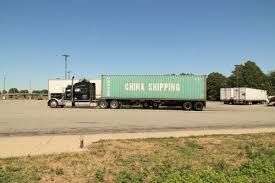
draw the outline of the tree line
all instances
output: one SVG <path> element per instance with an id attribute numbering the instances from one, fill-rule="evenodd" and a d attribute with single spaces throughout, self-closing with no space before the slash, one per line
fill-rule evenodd
<path id="1" fill-rule="evenodd" d="M 208 100 L 219 100 L 220 98 L 220 88 L 229 87 L 227 88 L 238 87 L 245 87 L 259 89 L 267 90 L 268 94 L 268 95 L 272 96 L 275 95 L 275 71 L 272 71 L 266 74 L 261 70 L 261 69 L 255 62 L 251 61 L 248 61 L 243 64 L 237 65 L 236 64 L 235 69 L 234 69 L 229 77 L 227 77 L 222 74 L 218 72 L 213 72 L 208 75 L 207 80 L 207 96 Z"/>
<path id="2" fill-rule="evenodd" d="M 0 94 L 15 94 L 19 93 L 24 94 L 29 94 L 29 92 L 30 94 L 29 90 L 19 90 L 16 88 L 10 88 L 8 91 L 4 90 L 1 92 L 0 90 Z M 44 95 L 48 94 L 48 90 L 46 89 L 42 89 L 44 90 L 33 90 L 31 93 L 33 94 L 37 94 Z"/>
<path id="3" fill-rule="evenodd" d="M 222 74 L 218 72 L 213 72 L 208 75 L 207 80 L 207 100 L 220 100 L 220 88 L 224 88 L 226 87 L 230 88 L 235 87 L 246 87 L 267 90 L 269 96 L 275 95 L 275 71 L 272 71 L 266 74 L 260 68 L 254 61 L 248 61 L 243 64 L 236 65 L 234 69 L 229 77 L 227 77 Z M 7 91 L 3 91 L 2 93 L 7 93 L 11 94 L 18 93 L 24 93 L 28 94 L 30 92 L 27 90 L 19 90 L 16 88 L 12 88 Z M 32 93 L 35 94 L 48 94 L 48 90 L 45 89 L 41 90 L 33 90 Z M 191 75 L 193 74 L 187 73 L 183 73 L 180 75 Z"/>

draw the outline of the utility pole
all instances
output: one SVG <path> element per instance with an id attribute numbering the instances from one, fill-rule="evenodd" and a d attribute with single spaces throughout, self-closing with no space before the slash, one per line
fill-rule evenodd
<path id="1" fill-rule="evenodd" d="M 235 65 L 236 71 L 237 87 L 238 93 L 238 99 L 240 99 L 240 95 L 239 82 L 239 67 L 242 65 Z"/>
<path id="2" fill-rule="evenodd" d="M 236 71 L 237 87 L 238 89 L 239 86 L 239 67 L 242 65 L 235 65 Z"/>
<path id="3" fill-rule="evenodd" d="M 29 81 L 29 92 L 31 95 L 32 91 L 32 84 L 30 79 Z"/>
<path id="4" fill-rule="evenodd" d="M 68 72 L 68 79 L 71 79 L 71 76 L 70 78 L 72 71 L 68 71 L 67 74 Z"/>
<path id="5" fill-rule="evenodd" d="M 3 88 L 5 92 L 6 90 L 6 76 L 3 77 L 4 83 L 4 88 Z"/>
<path id="6" fill-rule="evenodd" d="M 31 80 L 29 80 L 29 98 L 31 101 L 32 97 L 32 88 L 31 83 L 32 85 Z"/>
<path id="7" fill-rule="evenodd" d="M 64 56 L 65 60 L 65 81 L 67 78 L 67 58 L 71 56 L 67 54 L 63 54 L 62 56 Z"/>

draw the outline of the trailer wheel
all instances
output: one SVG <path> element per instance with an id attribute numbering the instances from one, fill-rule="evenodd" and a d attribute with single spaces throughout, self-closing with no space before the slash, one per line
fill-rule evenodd
<path id="1" fill-rule="evenodd" d="M 188 111 L 191 110 L 192 110 L 192 103 L 190 102 L 184 102 L 183 105 L 183 109 Z"/>
<path id="2" fill-rule="evenodd" d="M 196 102 L 194 105 L 194 109 L 197 111 L 202 111 L 203 110 L 203 106 L 204 106 L 202 102 Z"/>
<path id="3" fill-rule="evenodd" d="M 114 100 L 110 102 L 110 108 L 113 109 L 118 109 L 120 105 L 118 101 Z"/>
<path id="4" fill-rule="evenodd" d="M 142 103 L 142 107 L 145 108 L 149 108 L 150 106 L 151 105 L 147 102 L 143 102 L 145 103 Z"/>
<path id="5" fill-rule="evenodd" d="M 154 109 L 158 109 L 159 107 L 159 103 L 155 102 L 154 101 L 152 105 Z"/>
<path id="6" fill-rule="evenodd" d="M 98 104 L 101 109 L 107 109 L 109 105 L 110 104 L 106 101 L 100 101 L 99 104 Z"/>
<path id="7" fill-rule="evenodd" d="M 53 99 L 52 101 L 51 99 L 48 103 L 48 105 L 52 108 L 57 108 L 58 106 L 58 102 L 57 101 Z"/>

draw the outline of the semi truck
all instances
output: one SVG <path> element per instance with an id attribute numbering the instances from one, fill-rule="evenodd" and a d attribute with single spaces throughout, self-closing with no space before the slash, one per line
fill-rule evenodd
<path id="1" fill-rule="evenodd" d="M 63 107 L 67 105 L 69 106 L 74 106 L 85 103 L 91 106 L 97 106 L 103 109 L 111 108 L 112 109 L 117 109 L 124 105 L 139 105 L 145 108 L 151 108 L 156 109 L 162 106 L 180 106 L 185 110 L 189 110 L 202 111 L 205 106 L 206 108 L 206 76 L 192 75 L 102 75 L 100 80 L 75 80 L 73 77 L 72 80 L 49 80 L 48 86 L 49 94 L 48 106 L 52 108 Z"/>
<path id="2" fill-rule="evenodd" d="M 268 99 L 268 106 L 275 106 L 275 96 L 269 96 Z"/>
<path id="3" fill-rule="evenodd" d="M 267 95 L 267 91 L 265 90 L 251 88 L 241 87 L 235 88 L 221 88 L 220 91 L 220 100 L 224 102 L 224 104 L 245 104 L 249 105 L 256 104 L 263 104 L 267 103 L 268 100 Z"/>

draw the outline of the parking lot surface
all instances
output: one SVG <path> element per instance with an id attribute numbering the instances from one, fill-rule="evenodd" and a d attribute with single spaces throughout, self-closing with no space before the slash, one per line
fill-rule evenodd
<path id="1" fill-rule="evenodd" d="M 202 130 L 237 129 L 260 128 L 271 128 L 275 127 L 275 107 L 268 107 L 264 105 L 258 105 L 248 106 L 240 105 L 236 106 L 230 105 L 225 105 L 219 102 L 208 102 L 206 110 L 201 112 L 191 111 L 183 111 L 179 109 L 161 109 L 157 110 L 149 109 L 119 109 L 115 110 L 107 109 L 107 110 L 92 108 L 61 108 L 53 109 L 48 107 L 46 101 L 39 101 L 21 100 L 7 101 L 0 100 L 0 136 L 22 136 L 45 135 L 51 135 L 55 134 L 59 135 L 70 134 L 95 134 L 126 133 L 149 132 L 163 132 L 189 130 Z"/>

